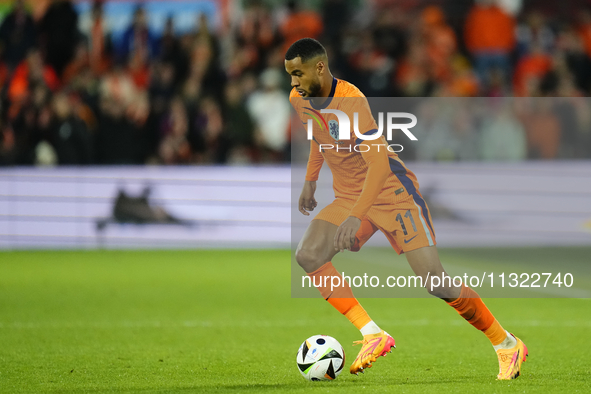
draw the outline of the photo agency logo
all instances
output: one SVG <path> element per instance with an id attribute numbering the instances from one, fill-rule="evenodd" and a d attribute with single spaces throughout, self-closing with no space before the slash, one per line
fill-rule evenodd
<path id="1" fill-rule="evenodd" d="M 329 149 L 343 150 L 361 152 L 368 151 L 371 146 L 377 146 L 378 152 L 381 147 L 385 147 L 392 152 L 398 153 L 403 150 L 403 146 L 399 144 L 368 144 L 362 145 L 362 141 L 373 141 L 378 139 L 383 135 L 384 127 L 384 112 L 378 113 L 378 129 L 369 131 L 365 133 L 361 133 L 359 129 L 359 115 L 357 111 L 353 115 L 353 131 L 355 135 L 357 144 L 345 146 L 345 141 L 351 140 L 351 124 L 349 116 L 342 111 L 334 109 L 321 109 L 319 112 L 309 107 L 304 107 L 308 112 L 303 112 L 312 118 L 307 120 L 307 140 L 313 140 L 313 120 L 317 123 L 321 130 L 326 130 L 335 141 L 335 144 L 319 144 L 321 151 Z M 410 140 L 417 141 L 417 139 L 409 129 L 417 125 L 417 120 L 416 116 L 410 113 L 402 112 L 386 112 L 386 140 L 392 140 L 393 130 L 401 130 Z M 332 114 L 336 116 L 338 120 L 331 119 L 327 122 L 321 114 Z M 410 123 L 394 123 L 394 119 L 409 119 Z"/>

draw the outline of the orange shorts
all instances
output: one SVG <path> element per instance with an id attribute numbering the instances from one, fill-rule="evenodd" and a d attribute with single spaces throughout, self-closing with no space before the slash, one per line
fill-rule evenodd
<path id="1" fill-rule="evenodd" d="M 361 226 L 356 235 L 356 241 L 351 250 L 358 251 L 371 237 L 378 230 L 382 231 L 395 251 L 399 254 L 428 246 L 436 245 L 435 235 L 432 225 L 432 220 L 427 205 L 419 193 L 415 195 L 410 195 L 405 199 L 392 204 L 384 205 L 374 205 L 363 219 Z M 323 220 L 338 226 L 349 216 L 355 201 L 341 198 L 337 198 L 330 204 L 324 208 L 315 216 L 314 220 Z"/>

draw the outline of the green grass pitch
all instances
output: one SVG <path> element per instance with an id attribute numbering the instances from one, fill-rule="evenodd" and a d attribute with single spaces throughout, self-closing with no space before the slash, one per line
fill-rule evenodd
<path id="1" fill-rule="evenodd" d="M 237 251 L 182 251 L 0 252 L 0 393 L 127 392 L 190 393 L 244 392 L 309 393 L 431 393 L 435 392 L 494 393 L 591 392 L 591 357 L 589 353 L 589 335 L 591 331 L 591 299 L 489 299 L 485 301 L 502 324 L 522 338 L 530 350 L 530 357 L 524 365 L 522 376 L 515 381 L 495 381 L 498 368 L 495 354 L 484 335 L 471 327 L 439 299 L 366 299 L 361 301 L 372 317 L 395 337 L 398 349 L 358 377 L 345 372 L 334 382 L 307 382 L 300 375 L 295 364 L 295 354 L 302 340 L 317 333 L 335 336 L 345 348 L 348 366 L 359 350 L 351 342 L 361 338 L 357 330 L 321 299 L 290 299 L 290 251 Z M 440 252 L 445 259 L 479 257 L 483 252 L 448 249 Z M 524 252 L 546 260 L 561 253 L 548 253 L 548 249 L 528 249 Z M 507 249 L 486 251 L 488 260 L 511 252 Z M 591 248 L 576 248 L 567 250 L 589 257 Z"/>

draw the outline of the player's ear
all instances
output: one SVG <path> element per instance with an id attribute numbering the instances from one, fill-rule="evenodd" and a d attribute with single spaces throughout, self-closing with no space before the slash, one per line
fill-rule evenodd
<path id="1" fill-rule="evenodd" d="M 316 65 L 317 74 L 320 76 L 321 76 L 324 74 L 325 68 L 326 70 L 325 63 L 322 61 L 318 61 Z"/>

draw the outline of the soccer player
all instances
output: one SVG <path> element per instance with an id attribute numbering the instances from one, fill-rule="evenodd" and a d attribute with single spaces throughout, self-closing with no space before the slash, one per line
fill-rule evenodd
<path id="1" fill-rule="evenodd" d="M 340 275 L 330 261 L 340 251 L 348 250 L 357 251 L 378 230 L 382 231 L 398 254 L 404 253 L 413 271 L 427 282 L 427 277 L 447 275 L 440 262 L 429 210 L 420 193 L 416 177 L 395 154 L 384 148 L 387 144 L 384 137 L 371 141 L 356 139 L 338 141 L 338 134 L 327 126 L 338 118 L 333 114 L 323 112 L 324 128 L 322 121 L 314 125 L 304 186 L 298 204 L 299 211 L 306 216 L 317 207 L 317 202 L 314 197 L 318 175 L 325 161 L 332 172 L 335 200 L 321 210 L 311 222 L 297 248 L 295 256 L 298 263 L 312 279 Z M 290 101 L 304 124 L 314 112 L 318 118 L 322 109 L 338 109 L 346 113 L 358 112 L 359 132 L 366 135 L 376 134 L 377 128 L 364 95 L 353 84 L 332 77 L 325 48 L 315 39 L 305 38 L 294 42 L 285 54 L 285 68 L 291 79 Z M 498 380 L 506 380 L 518 377 L 528 352 L 524 343 L 501 326 L 474 290 L 464 285 L 456 287 L 444 281 L 442 286 L 427 290 L 434 296 L 441 298 L 473 326 L 484 333 L 491 342 L 497 354 L 499 362 Z M 360 330 L 363 337 L 361 350 L 349 370 L 355 375 L 371 366 L 379 356 L 385 356 L 395 345 L 395 340 L 375 323 L 353 295 L 350 286 L 346 283 L 332 292 L 329 287 L 318 287 L 322 296 Z M 336 144 L 340 144 L 338 149 L 320 149 Z M 359 145 L 357 151 L 349 148 L 355 144 Z M 380 142 L 384 144 L 381 150 L 375 145 Z"/>

